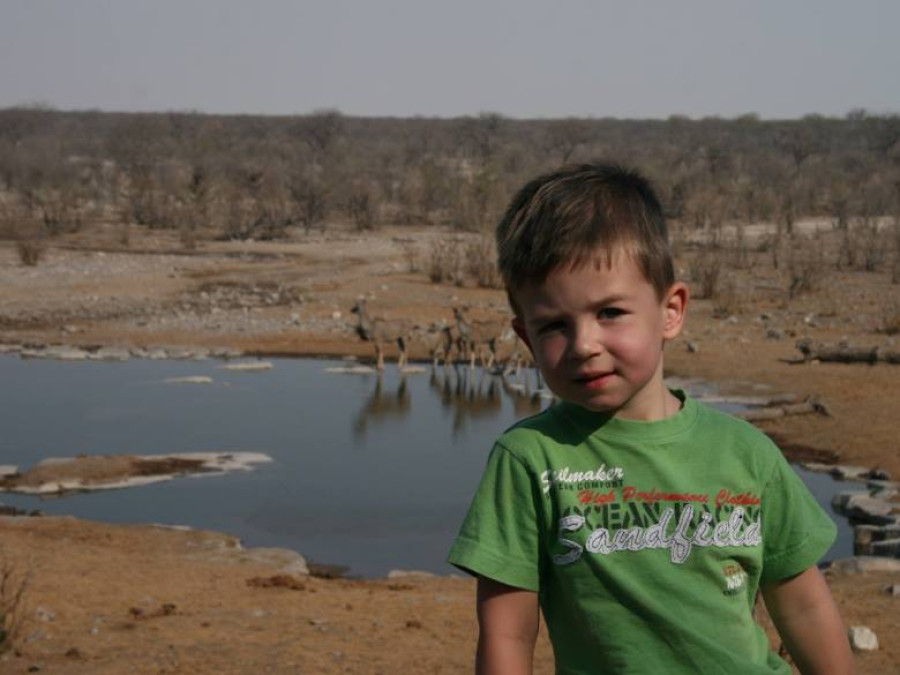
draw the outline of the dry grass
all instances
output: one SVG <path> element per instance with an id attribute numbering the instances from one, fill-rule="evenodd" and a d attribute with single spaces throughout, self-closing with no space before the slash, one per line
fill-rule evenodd
<path id="1" fill-rule="evenodd" d="M 22 571 L 18 565 L 8 557 L 4 549 L 0 546 L 0 652 L 18 648 L 23 635 L 26 622 L 27 606 L 27 597 L 32 577 L 31 571 Z"/>

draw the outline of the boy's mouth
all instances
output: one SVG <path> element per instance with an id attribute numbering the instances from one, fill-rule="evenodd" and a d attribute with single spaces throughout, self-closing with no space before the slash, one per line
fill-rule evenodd
<path id="1" fill-rule="evenodd" d="M 594 372 L 582 374 L 576 377 L 575 380 L 579 385 L 588 389 L 599 389 L 605 386 L 612 378 L 614 374 L 614 371 L 608 371 L 604 372 Z"/>

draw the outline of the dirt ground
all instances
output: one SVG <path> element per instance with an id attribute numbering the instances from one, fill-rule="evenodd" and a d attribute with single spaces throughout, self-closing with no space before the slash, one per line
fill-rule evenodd
<path id="1" fill-rule="evenodd" d="M 20 573 L 32 571 L 13 651 L 0 657 L 0 672 L 93 673 L 300 673 L 469 673 L 476 632 L 472 580 L 407 578 L 369 581 L 311 578 L 266 582 L 278 569 L 222 558 L 229 539 L 219 534 L 104 525 L 56 518 L 0 518 L 0 549 Z M 427 272 L 435 250 L 455 246 L 452 236 L 434 229 L 384 228 L 370 234 L 337 230 L 284 242 L 207 242 L 188 252 L 169 233 L 132 234 L 128 247 L 121 244 L 121 227 L 54 239 L 38 267 L 22 267 L 12 243 L 0 242 L 0 344 L 151 347 L 158 346 L 228 347 L 265 355 L 349 355 L 372 360 L 374 348 L 356 337 L 352 303 L 364 295 L 373 314 L 418 327 L 411 349 L 412 357 L 426 360 L 437 336 L 428 326 L 453 322 L 453 307 L 466 305 L 473 319 L 509 321 L 503 291 L 430 281 Z M 667 372 L 718 382 L 736 392 L 818 395 L 831 414 L 788 416 L 759 425 L 791 451 L 879 469 L 900 478 L 897 438 L 900 403 L 899 366 L 887 364 L 784 363 L 797 355 L 796 340 L 897 348 L 887 328 L 900 310 L 900 288 L 886 274 L 826 270 L 814 290 L 788 300 L 784 277 L 761 257 L 758 266 L 725 271 L 731 290 L 727 298 L 692 300 L 686 334 L 667 347 Z M 900 670 L 899 599 L 884 592 L 900 575 L 866 573 L 829 578 L 848 625 L 868 624 L 880 636 L 881 650 L 859 656 L 860 673 L 888 673 Z M 535 673 L 553 672 L 549 646 L 542 640 Z M 688 276 L 690 248 L 676 261 L 681 275 Z M 516 346 L 508 339 L 500 351 L 511 352 Z"/>

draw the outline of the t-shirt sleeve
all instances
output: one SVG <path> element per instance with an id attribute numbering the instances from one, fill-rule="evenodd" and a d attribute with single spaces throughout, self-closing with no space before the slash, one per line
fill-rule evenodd
<path id="1" fill-rule="evenodd" d="M 763 565 L 761 582 L 775 581 L 793 576 L 816 564 L 832 545 L 836 537 L 836 526 L 832 519 L 820 506 L 795 471 L 778 451 L 775 467 L 764 489 L 762 501 L 763 537 Z"/>
<path id="2" fill-rule="evenodd" d="M 539 591 L 539 567 L 540 535 L 538 506 L 539 498 L 537 487 L 528 468 L 506 448 L 498 443 L 493 448 L 476 494 L 448 557 L 450 563 L 469 573 L 489 578 L 508 585 L 534 591 Z"/>

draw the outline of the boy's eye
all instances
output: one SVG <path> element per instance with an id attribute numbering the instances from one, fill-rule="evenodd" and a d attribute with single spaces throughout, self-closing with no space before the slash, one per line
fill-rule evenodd
<path id="1" fill-rule="evenodd" d="M 625 314 L 625 311 L 619 308 L 613 307 L 602 308 L 598 313 L 598 317 L 601 319 L 614 319 L 619 317 Z"/>
<path id="2" fill-rule="evenodd" d="M 560 330 L 564 327 L 564 323 L 560 321 L 554 321 L 543 324 L 539 326 L 537 332 L 539 335 L 543 335 L 549 333 Z"/>

